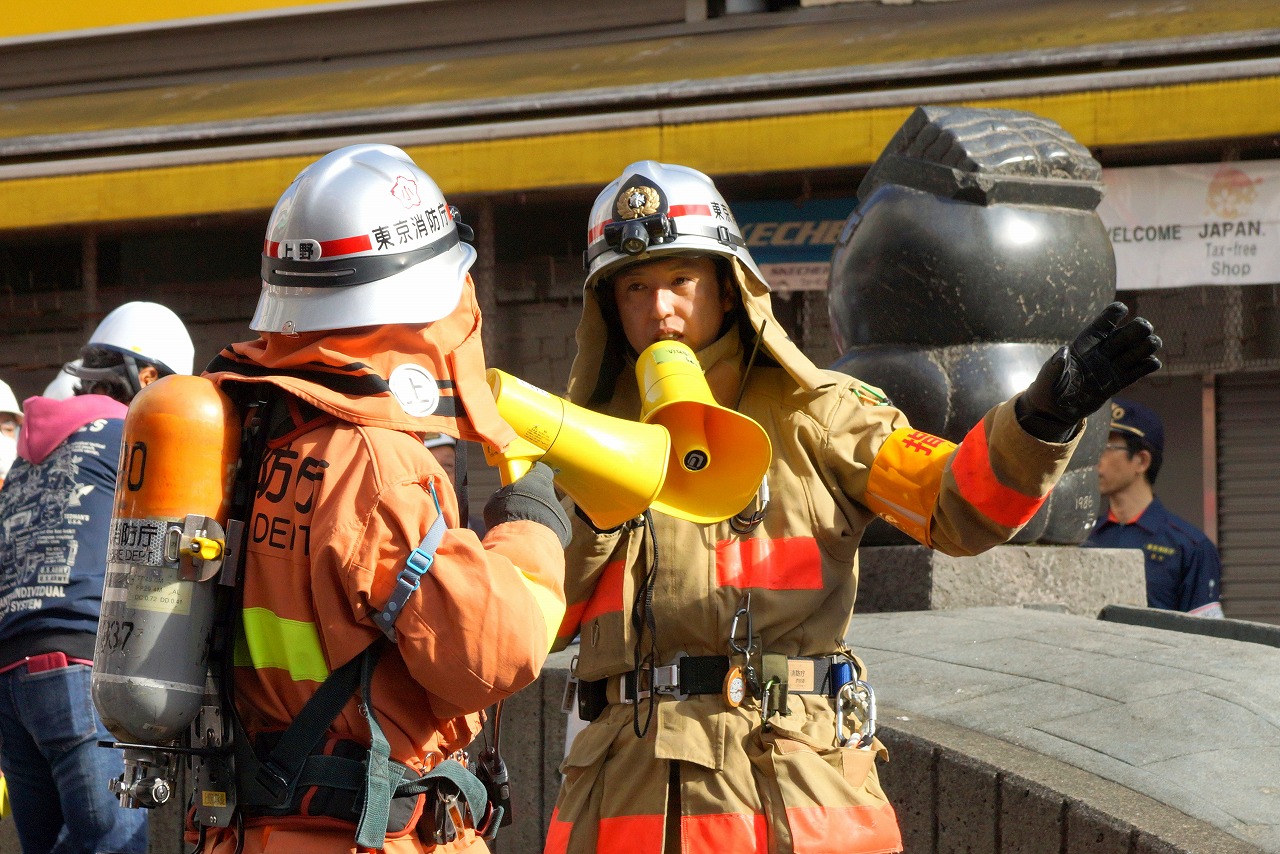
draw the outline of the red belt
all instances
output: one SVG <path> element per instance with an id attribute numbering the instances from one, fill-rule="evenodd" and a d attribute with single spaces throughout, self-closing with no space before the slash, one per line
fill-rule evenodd
<path id="1" fill-rule="evenodd" d="M 0 674 L 6 673 L 17 668 L 25 665 L 30 673 L 36 673 L 64 668 L 74 664 L 93 665 L 92 660 L 76 658 L 69 658 L 64 652 L 51 652 L 40 655 L 29 656 L 0 668 Z"/>

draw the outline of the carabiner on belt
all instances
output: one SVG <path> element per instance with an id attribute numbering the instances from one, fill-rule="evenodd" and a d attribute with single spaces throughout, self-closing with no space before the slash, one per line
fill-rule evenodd
<path id="1" fill-rule="evenodd" d="M 870 749 L 877 727 L 876 723 L 877 715 L 874 691 L 865 680 L 855 679 L 842 686 L 837 693 L 835 713 L 836 719 L 836 736 L 839 746 L 846 747 L 857 737 L 857 742 L 855 746 L 860 749 Z M 855 713 L 861 722 L 860 726 L 847 736 L 844 730 L 844 717 L 851 712 Z"/>
<path id="2" fill-rule="evenodd" d="M 752 661 L 755 649 L 754 631 L 751 610 L 751 591 L 743 591 L 738 607 L 732 620 L 728 642 L 732 652 L 743 655 L 744 659 L 743 676 L 753 696 L 760 698 L 762 689 L 758 673 Z M 745 619 L 746 638 L 744 644 L 738 641 L 740 622 Z"/>

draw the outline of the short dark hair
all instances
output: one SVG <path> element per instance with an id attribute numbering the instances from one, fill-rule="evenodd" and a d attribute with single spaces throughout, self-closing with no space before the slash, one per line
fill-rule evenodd
<path id="1" fill-rule="evenodd" d="M 1154 486 L 1162 464 L 1162 453 L 1146 444 L 1140 437 L 1131 433 L 1123 433 L 1117 431 L 1115 435 L 1119 435 L 1126 445 L 1129 458 L 1133 458 L 1139 451 L 1146 451 L 1150 454 L 1151 462 L 1144 475 L 1148 483 Z"/>
<path id="2" fill-rule="evenodd" d="M 94 369 L 118 368 L 118 371 L 100 376 L 91 380 L 81 378 L 75 389 L 75 395 L 92 394 L 101 394 L 112 398 L 127 406 L 135 395 L 127 377 L 126 368 L 123 354 L 114 350 L 93 345 L 86 345 L 80 352 L 82 367 Z"/>

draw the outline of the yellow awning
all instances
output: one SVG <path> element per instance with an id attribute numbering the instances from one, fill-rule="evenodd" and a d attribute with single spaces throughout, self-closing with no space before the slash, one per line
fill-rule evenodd
<path id="1" fill-rule="evenodd" d="M 902 27 L 886 6 L 864 16 L 792 26 L 707 32 L 644 41 L 568 46 L 553 50 L 458 57 L 426 62 L 51 97 L 0 104 L 0 230 L 269 209 L 298 170 L 329 149 L 360 139 L 400 143 L 450 195 L 603 184 L 630 160 L 648 158 L 685 163 L 715 175 L 844 167 L 871 163 L 916 103 L 958 103 L 1026 110 L 1054 119 L 1088 146 L 1150 144 L 1280 134 L 1280 68 L 1259 57 L 1214 66 L 1081 72 L 1077 65 L 1112 51 L 1157 57 L 1194 43 L 1245 44 L 1280 33 L 1280 5 L 1273 0 L 1130 2 L 1125 15 L 1099 13 L 1116 5 L 1093 0 L 1042 0 L 994 22 L 962 15 L 964 3 L 946 4 Z M 1062 66 L 1054 75 L 1035 66 L 1052 57 Z"/>

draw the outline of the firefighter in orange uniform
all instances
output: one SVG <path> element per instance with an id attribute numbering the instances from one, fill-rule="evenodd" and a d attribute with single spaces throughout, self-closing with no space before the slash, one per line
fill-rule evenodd
<path id="1" fill-rule="evenodd" d="M 422 441 L 431 432 L 504 446 L 514 435 L 499 417 L 484 376 L 480 315 L 469 272 L 476 252 L 460 239 L 460 223 L 429 176 L 396 147 L 360 144 L 333 152 L 305 168 L 281 198 L 269 222 L 262 263 L 263 290 L 252 325 L 260 339 L 226 347 L 206 373 L 238 402 L 254 409 L 262 426 L 255 496 L 248 518 L 235 659 L 235 705 L 252 754 L 237 753 L 237 793 L 243 828 L 209 830 L 206 851 L 334 852 L 373 848 L 394 852 L 488 851 L 482 834 L 496 818 L 457 756 L 479 731 L 482 710 L 530 683 L 538 674 L 564 610 L 562 557 L 569 527 L 544 465 L 494 494 L 485 508 L 485 539 L 462 527 L 451 482 Z M 322 715 L 312 702 L 342 678 L 347 685 Z"/>
<path id="2" fill-rule="evenodd" d="M 1082 419 L 1122 386 L 1157 368 L 1158 340 L 1145 320 L 1120 323 L 1127 310 L 1116 303 L 1048 363 L 1025 393 L 990 410 L 959 445 L 914 430 L 880 391 L 846 375 L 817 369 L 790 341 L 771 312 L 768 289 L 725 202 L 708 177 L 689 168 L 647 161 L 633 164 L 601 192 L 590 217 L 584 306 L 567 396 L 575 403 L 632 420 L 641 412 L 635 372 L 636 355 L 659 339 L 679 340 L 694 350 L 716 401 L 755 419 L 771 438 L 773 458 L 755 501 L 730 520 L 707 526 L 654 512 L 603 532 L 578 512 L 566 558 L 568 613 L 557 644 L 581 637 L 576 669 L 580 714 L 592 722 L 576 737 L 562 766 L 565 777 L 546 840 L 546 854 L 601 852 L 893 852 L 902 849 L 896 818 L 878 783 L 875 760 L 886 752 L 873 733 L 873 696 L 862 665 L 844 644 L 858 584 L 856 549 L 866 525 L 878 515 L 929 546 L 954 555 L 974 554 L 1006 541 L 1037 511 L 1075 448 Z"/>

